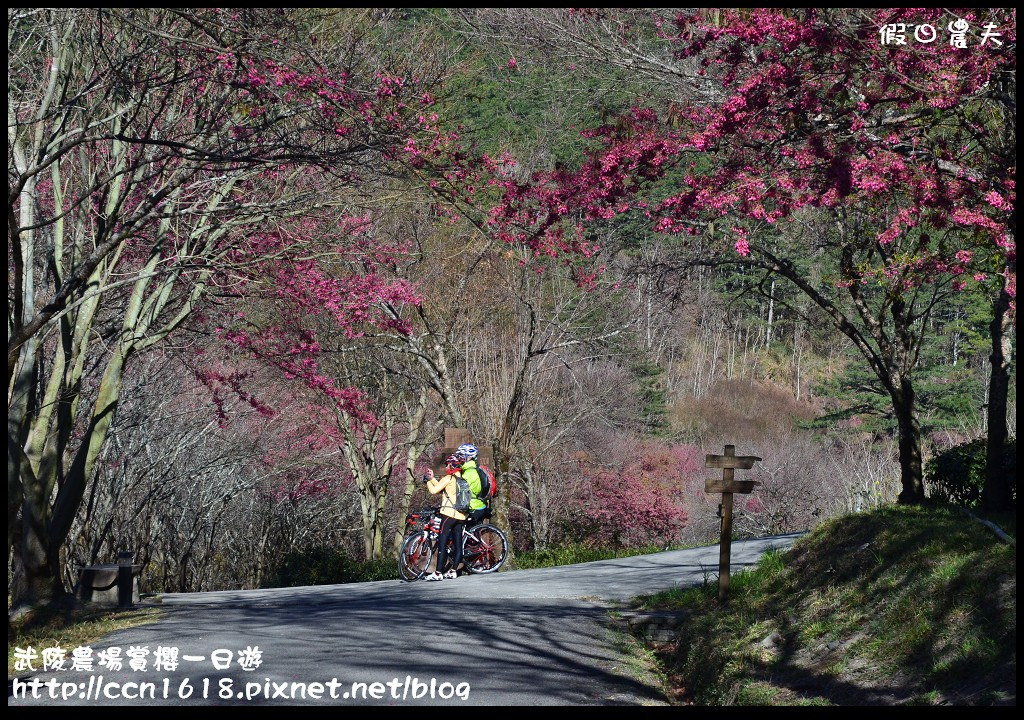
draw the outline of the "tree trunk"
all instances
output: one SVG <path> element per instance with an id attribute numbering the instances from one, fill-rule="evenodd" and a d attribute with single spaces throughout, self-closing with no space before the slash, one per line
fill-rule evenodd
<path id="1" fill-rule="evenodd" d="M 986 512 L 999 512 L 1011 509 L 1013 500 L 1008 477 L 1002 463 L 1004 447 L 1008 436 L 1007 419 L 1007 399 L 1009 384 L 1009 369 L 1012 353 L 1011 336 L 1012 328 L 1009 310 L 1011 299 L 1006 286 L 1007 278 L 1016 271 L 1014 259 L 1007 258 L 1006 274 L 1003 278 L 1003 286 L 994 304 L 990 333 L 992 342 L 991 369 L 987 414 L 988 434 L 985 483 L 982 494 L 982 506 Z M 993 84 L 1002 97 L 1002 131 L 999 144 L 999 153 L 1008 166 L 1016 156 L 1016 103 L 1005 99 L 1016 98 L 1016 71 L 1005 71 L 993 78 Z M 1013 209 L 1006 220 L 1009 238 L 1015 245 L 1016 227 L 1016 213 Z"/>
<path id="2" fill-rule="evenodd" d="M 982 504 L 986 512 L 999 512 L 1011 509 L 1012 497 L 1009 480 L 1003 465 L 1003 451 L 1008 437 L 1007 420 L 1007 399 L 1009 384 L 1009 367 L 1012 350 L 1010 339 L 1009 295 L 1004 288 L 1000 293 L 993 310 L 994 316 L 989 326 L 992 344 L 991 371 L 987 412 L 988 434 L 985 482 L 982 495 Z"/>
<path id="3" fill-rule="evenodd" d="M 891 395 L 898 424 L 899 456 L 902 489 L 898 497 L 898 503 L 902 505 L 922 504 L 925 499 L 923 482 L 920 426 L 916 415 L 914 391 L 909 377 L 894 378 L 898 383 Z"/>
<path id="4" fill-rule="evenodd" d="M 23 513 L 20 524 L 16 531 L 13 556 L 13 574 L 10 588 L 14 609 L 52 603 L 66 597 L 67 593 L 62 581 L 59 566 L 59 553 L 49 545 L 45 525 L 45 518 L 38 518 L 33 510 L 33 503 L 26 502 L 23 507 Z"/>
<path id="5" fill-rule="evenodd" d="M 23 501 L 21 510 L 20 535 L 14 544 L 13 553 L 16 557 L 12 598 L 16 606 L 57 600 L 66 595 L 60 571 L 60 549 L 68 534 L 116 410 L 126 357 L 131 351 L 118 346 L 104 373 L 92 417 L 69 469 L 63 475 L 54 462 L 41 464 L 39 476 L 32 476 L 31 464 L 23 459 L 21 466 Z M 58 487 L 55 498 L 51 497 L 54 486 Z"/>
<path id="6" fill-rule="evenodd" d="M 367 562 L 381 559 L 383 552 L 383 507 L 384 499 L 383 495 L 377 488 L 385 486 L 378 478 L 376 482 L 369 480 L 365 484 L 360 484 L 359 490 L 361 502 L 364 549 L 364 555 Z"/>
<path id="7" fill-rule="evenodd" d="M 513 529 L 509 521 L 512 488 L 511 477 L 511 455 L 499 442 L 495 442 L 493 446 L 496 479 L 501 489 L 498 495 L 492 502 L 493 518 L 494 524 L 504 531 L 508 539 L 508 557 L 503 569 L 515 569 L 515 556 L 513 551 L 514 537 Z"/>

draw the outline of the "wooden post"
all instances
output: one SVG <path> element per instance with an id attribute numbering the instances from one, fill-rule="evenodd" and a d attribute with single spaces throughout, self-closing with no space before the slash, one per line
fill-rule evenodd
<path id="1" fill-rule="evenodd" d="M 729 588 L 730 574 L 731 546 L 732 517 L 733 513 L 733 492 L 722 492 L 722 513 L 720 543 L 719 580 L 719 599 L 722 603 L 727 601 Z M 727 487 L 734 479 L 734 468 L 723 468 L 723 482 Z M 724 451 L 726 457 L 735 457 L 735 445 L 726 445 Z"/>
<path id="2" fill-rule="evenodd" d="M 722 456 L 706 455 L 706 468 L 721 468 L 723 472 L 722 481 L 707 479 L 705 485 L 705 493 L 722 492 L 719 576 L 719 600 L 724 603 L 728 600 L 730 580 L 731 538 L 733 515 L 733 493 L 750 493 L 758 481 L 735 481 L 735 469 L 749 469 L 762 458 L 754 456 L 735 456 L 735 445 L 726 445 Z"/>

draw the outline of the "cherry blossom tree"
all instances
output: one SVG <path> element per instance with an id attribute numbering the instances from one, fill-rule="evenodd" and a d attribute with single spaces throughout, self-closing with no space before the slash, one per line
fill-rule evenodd
<path id="1" fill-rule="evenodd" d="M 237 297 L 256 288 L 254 273 L 273 266 L 283 293 L 320 287 L 344 304 L 324 309 L 352 330 L 370 316 L 369 305 L 405 292 L 368 278 L 350 287 L 332 274 L 331 258 L 373 246 L 355 239 L 351 195 L 375 177 L 397 173 L 409 147 L 429 147 L 439 134 L 428 112 L 433 101 L 429 76 L 409 77 L 401 54 L 366 44 L 378 14 L 341 11 L 109 9 L 9 9 L 8 546 L 14 558 L 14 601 L 19 606 L 60 595 L 59 554 L 117 410 L 125 369 L 133 357 L 165 341 L 214 298 Z M 300 359 L 279 361 L 317 383 L 316 372 Z M 359 396 L 343 388 L 323 387 L 354 408 Z"/>
<path id="2" fill-rule="evenodd" d="M 598 147 L 579 169 L 537 174 L 527 183 L 504 180 L 505 201 L 490 215 L 496 233 L 509 243 L 525 243 L 547 253 L 578 252 L 586 241 L 586 223 L 609 222 L 626 213 L 644 213 L 658 232 L 694 236 L 699 262 L 740 264 L 762 271 L 762 287 L 777 277 L 792 283 L 856 346 L 890 398 L 898 421 L 903 503 L 922 501 L 921 442 L 913 378 L 925 320 L 944 296 L 974 282 L 991 287 L 994 299 L 992 384 L 988 418 L 994 445 L 1005 435 L 1006 317 L 1015 296 L 1015 146 L 1012 138 L 1015 79 L 1015 13 L 1005 10 L 897 10 L 857 11 L 807 9 L 798 11 L 684 12 L 669 20 L 653 19 L 662 43 L 660 56 L 634 60 L 648 77 L 661 77 L 662 106 L 639 103 L 618 122 L 587 131 Z M 579 12 L 564 24 L 574 36 L 598 33 L 620 61 L 638 54 L 629 13 Z M 968 25 L 965 44 L 914 42 L 915 28 L 958 28 Z M 823 270 L 808 277 L 793 260 L 811 253 Z M 906 44 L 886 43 L 886 28 L 910 32 Z M 991 474 L 992 496 L 1003 498 L 997 473 Z"/>
<path id="3" fill-rule="evenodd" d="M 670 447 L 656 442 L 633 442 L 620 467 L 603 466 L 584 451 L 578 454 L 578 475 L 582 479 L 580 500 L 576 503 L 590 528 L 589 537 L 593 540 L 609 543 L 618 547 L 670 543 L 677 540 L 688 519 L 686 508 L 693 498 L 687 498 L 687 487 L 690 480 L 701 477 L 704 472 L 699 452 L 695 447 L 678 445 Z"/>

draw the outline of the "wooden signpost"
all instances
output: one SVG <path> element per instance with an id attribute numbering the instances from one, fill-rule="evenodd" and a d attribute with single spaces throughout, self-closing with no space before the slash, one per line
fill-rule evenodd
<path id="1" fill-rule="evenodd" d="M 473 442 L 470 432 L 464 428 L 455 428 L 445 427 L 444 432 L 444 446 L 435 462 L 434 471 L 439 477 L 444 475 L 445 459 L 456 451 L 459 446 Z M 478 445 L 479 455 L 477 459 L 477 465 L 494 466 L 491 461 L 492 451 L 490 447 L 482 447 Z"/>
<path id="2" fill-rule="evenodd" d="M 748 480 L 734 480 L 735 469 L 749 469 L 762 458 L 754 456 L 735 456 L 735 446 L 726 444 L 723 455 L 706 455 L 706 468 L 720 468 L 724 471 L 722 479 L 706 479 L 705 493 L 722 493 L 719 578 L 719 600 L 724 602 L 728 599 L 731 546 L 731 539 L 734 493 L 750 493 L 759 482 Z"/>

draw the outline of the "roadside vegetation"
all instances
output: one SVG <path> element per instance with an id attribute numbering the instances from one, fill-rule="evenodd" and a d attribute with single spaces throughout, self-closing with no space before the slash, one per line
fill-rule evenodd
<path id="1" fill-rule="evenodd" d="M 284 557 L 273 574 L 267 578 L 264 587 L 289 587 L 376 581 L 381 580 L 399 579 L 396 559 L 392 558 L 364 561 L 353 558 L 342 549 L 314 546 L 303 550 L 292 551 Z"/>
<path id="2" fill-rule="evenodd" d="M 641 599 L 643 610 L 679 610 L 678 632 L 671 642 L 647 642 L 658 658 L 673 703 L 707 705 L 1012 705 L 1016 703 L 1016 602 L 1015 515 L 992 518 L 1014 541 L 1009 543 L 963 512 L 945 507 L 892 507 L 830 520 L 796 543 L 788 553 L 768 553 L 756 569 L 733 576 L 728 606 L 719 603 L 714 579 L 701 587 L 658 594 Z"/>
<path id="3" fill-rule="evenodd" d="M 559 566 L 628 557 L 670 550 L 684 549 L 693 545 L 650 546 L 627 548 L 591 547 L 581 544 L 571 544 L 542 550 L 525 551 L 516 554 L 517 569 L 528 569 Z"/>
<path id="4" fill-rule="evenodd" d="M 32 663 L 33 669 L 40 670 L 42 653 L 45 648 L 59 647 L 65 649 L 65 657 L 70 658 L 73 649 L 80 646 L 87 646 L 116 631 L 156 622 L 163 613 L 159 608 L 147 607 L 125 610 L 82 608 L 61 610 L 49 605 L 8 623 L 8 675 L 24 673 L 28 668 L 19 669 L 15 667 L 15 650 L 32 648 L 37 658 Z"/>

